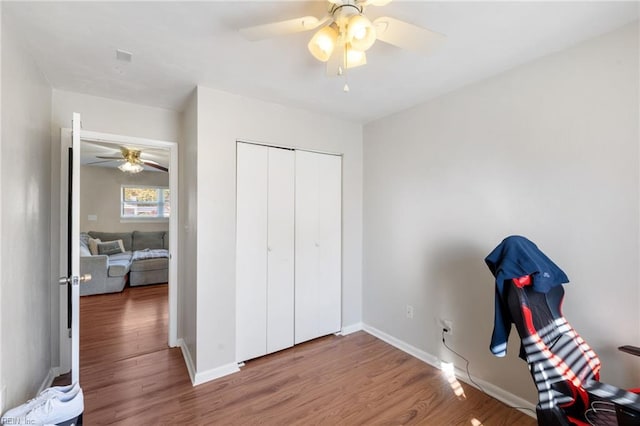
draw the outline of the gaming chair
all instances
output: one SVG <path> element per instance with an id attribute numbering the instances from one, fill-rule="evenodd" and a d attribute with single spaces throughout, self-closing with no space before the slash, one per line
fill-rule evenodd
<path id="1" fill-rule="evenodd" d="M 485 260 L 496 279 L 495 316 L 491 350 L 496 356 L 504 356 L 510 328 L 514 323 L 521 340 L 520 357 L 526 361 L 537 389 L 539 399 L 536 410 L 539 425 L 551 426 L 560 425 L 640 425 L 640 395 L 599 382 L 600 360 L 594 352 L 572 327 L 563 315 L 561 309 L 564 296 L 563 284 L 569 281 L 564 272 L 539 250 L 535 244 L 523 237 L 512 236 L 505 239 Z"/>

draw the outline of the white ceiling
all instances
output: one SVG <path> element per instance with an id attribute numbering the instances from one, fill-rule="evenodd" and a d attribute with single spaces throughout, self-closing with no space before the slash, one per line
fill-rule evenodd
<path id="1" fill-rule="evenodd" d="M 324 16 L 328 3 L 309 1 L 236 1 L 202 2 L 2 2 L 3 24 L 25 41 L 25 45 L 55 88 L 178 110 L 182 108 L 196 84 L 340 117 L 362 123 L 402 110 L 455 89 L 617 28 L 638 19 L 640 2 L 575 2 L 437 2 L 396 0 L 385 7 L 368 7 L 368 17 L 391 16 L 444 34 L 449 38 L 443 47 L 429 56 L 421 56 L 377 42 L 368 53 L 368 65 L 349 71 L 350 93 L 342 92 L 343 80 L 325 76 L 324 65 L 313 59 L 305 47 L 313 32 L 303 33 L 256 42 L 246 41 L 238 32 L 238 28 L 308 15 Z M 115 50 L 119 48 L 133 53 L 133 62 L 127 63 L 115 60 Z"/>

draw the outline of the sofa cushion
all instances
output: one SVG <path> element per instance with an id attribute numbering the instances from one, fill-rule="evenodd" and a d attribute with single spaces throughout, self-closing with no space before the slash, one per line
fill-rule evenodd
<path id="1" fill-rule="evenodd" d="M 160 249 L 164 248 L 164 241 L 165 231 L 134 231 L 132 237 L 132 250 L 155 249 Z"/>
<path id="2" fill-rule="evenodd" d="M 159 258 L 140 260 L 134 261 L 131 263 L 130 270 L 133 272 L 149 271 L 153 270 L 168 269 L 169 259 L 165 257 L 166 258 Z"/>
<path id="3" fill-rule="evenodd" d="M 130 262 L 132 257 L 132 253 L 130 252 L 125 252 L 121 253 L 115 254 L 108 256 L 109 261 L 125 261 Z"/>
<path id="4" fill-rule="evenodd" d="M 98 254 L 102 254 L 111 255 L 125 252 L 122 240 L 115 240 L 117 241 L 100 242 L 97 246 L 98 250 Z"/>
<path id="5" fill-rule="evenodd" d="M 125 275 L 129 272 L 131 263 L 131 252 L 124 252 L 111 255 L 108 258 L 108 277 L 120 277 Z"/>
<path id="6" fill-rule="evenodd" d="M 168 269 L 159 269 L 155 270 L 142 271 L 138 272 L 132 271 L 129 275 L 129 282 L 131 286 L 136 286 L 168 282 Z"/>
<path id="7" fill-rule="evenodd" d="M 130 268 L 130 263 L 127 261 L 117 261 L 113 262 L 109 262 L 108 273 L 108 277 L 120 277 L 125 275 L 129 272 Z"/>
<path id="8" fill-rule="evenodd" d="M 89 231 L 89 235 L 93 238 L 101 239 L 99 240 L 103 241 L 107 241 L 122 240 L 125 251 L 132 251 L 132 232 L 117 232 L 115 233 L 105 232 Z"/>

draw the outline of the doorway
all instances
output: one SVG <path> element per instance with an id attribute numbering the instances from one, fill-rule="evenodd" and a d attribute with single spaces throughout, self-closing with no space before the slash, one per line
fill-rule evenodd
<path id="1" fill-rule="evenodd" d="M 165 173 L 169 176 L 164 197 L 170 194 L 170 201 L 163 200 L 163 209 L 174 207 L 173 211 L 168 215 L 168 239 L 167 246 L 169 255 L 167 276 L 168 304 L 167 343 L 169 347 L 177 347 L 177 329 L 178 283 L 177 279 L 178 251 L 178 172 L 177 143 L 119 135 L 110 134 L 81 130 L 81 151 L 86 148 L 95 157 L 127 157 L 123 148 L 138 151 L 137 158 L 152 165 L 143 164 L 146 171 L 141 173 Z M 68 302 L 66 289 L 62 286 L 60 293 L 60 373 L 68 372 L 71 367 L 71 339 L 68 332 Z M 71 129 L 61 129 L 61 163 L 63 172 L 61 174 L 61 188 L 67 188 L 68 149 L 71 145 Z M 66 212 L 61 215 L 60 232 L 61 242 L 65 246 L 60 255 L 61 275 L 66 275 L 67 256 L 66 246 L 68 225 Z M 100 213 L 85 210 L 81 210 L 81 218 L 85 227 L 91 227 L 91 223 L 96 224 L 102 219 L 110 220 Z M 104 175 L 107 168 L 111 169 L 126 162 L 116 158 L 93 158 Z M 118 221 L 129 222 L 129 226 L 147 226 L 144 221 L 140 222 L 124 219 L 119 215 Z M 63 191 L 61 203 L 63 210 L 66 210 L 66 191 Z M 157 161 L 163 154 L 167 160 L 167 165 Z M 141 204 L 138 211 L 144 213 L 149 206 Z M 122 211 L 121 200 L 118 200 L 118 206 L 114 206 L 114 210 Z M 74 196 L 79 196 L 82 191 L 82 182 L 78 195 L 74 188 Z M 80 163 L 93 162 L 90 157 Z M 123 191 L 121 186 L 116 188 L 119 194 Z M 96 188 L 96 192 L 102 191 L 102 188 Z M 159 171 L 150 172 L 149 168 Z M 114 169 L 124 174 L 122 170 Z M 163 188 L 162 184 L 157 188 Z"/>

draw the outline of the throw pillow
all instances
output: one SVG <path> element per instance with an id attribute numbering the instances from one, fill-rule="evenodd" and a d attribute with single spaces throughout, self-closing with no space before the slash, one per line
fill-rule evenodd
<path id="1" fill-rule="evenodd" d="M 99 254 L 98 251 L 98 244 L 102 242 L 100 241 L 102 240 L 98 239 L 89 238 L 88 242 L 89 250 L 92 255 L 96 255 Z"/>
<path id="2" fill-rule="evenodd" d="M 122 240 L 117 240 L 113 241 L 105 242 L 98 243 L 97 248 L 98 246 L 98 254 L 105 255 L 111 255 L 125 252 L 124 251 L 123 244 Z"/>

